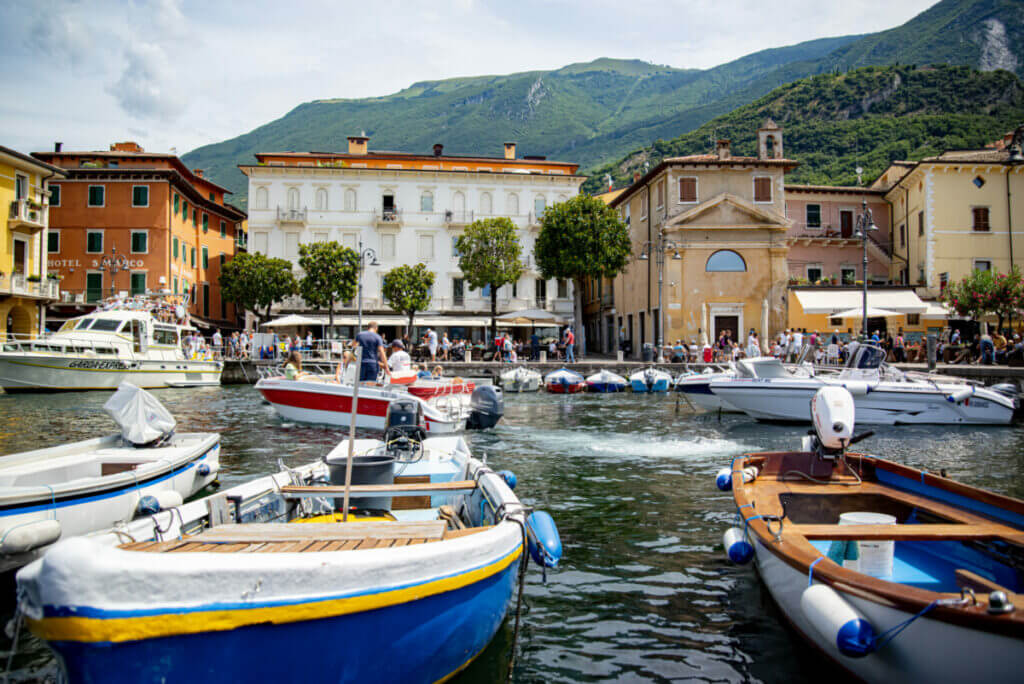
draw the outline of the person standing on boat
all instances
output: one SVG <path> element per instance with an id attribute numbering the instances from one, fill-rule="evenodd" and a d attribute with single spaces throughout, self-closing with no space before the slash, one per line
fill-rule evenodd
<path id="1" fill-rule="evenodd" d="M 225 356 L 223 348 L 223 339 L 219 328 L 216 328 L 212 337 L 213 349 L 215 358 L 222 358 Z"/>
<path id="2" fill-rule="evenodd" d="M 394 339 L 391 344 L 392 351 L 388 361 L 388 366 L 391 372 L 401 372 L 409 370 L 411 363 L 411 358 L 404 348 L 404 343 L 399 339 Z"/>
<path id="3" fill-rule="evenodd" d="M 355 341 L 362 349 L 362 357 L 359 378 L 359 382 L 376 382 L 381 367 L 388 373 L 383 340 L 377 332 L 378 325 L 374 320 L 367 325 L 367 329 L 357 334 Z"/>

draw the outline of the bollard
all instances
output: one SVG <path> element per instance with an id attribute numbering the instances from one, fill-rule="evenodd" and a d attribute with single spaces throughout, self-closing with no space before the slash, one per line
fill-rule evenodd
<path id="1" fill-rule="evenodd" d="M 465 362 L 467 363 L 471 363 L 472 361 L 472 351 L 467 349 L 465 353 Z"/>
<path id="2" fill-rule="evenodd" d="M 617 362 L 619 363 L 623 363 L 624 359 L 624 354 L 622 350 L 621 349 L 617 351 Z"/>
<path id="3" fill-rule="evenodd" d="M 926 341 L 926 347 L 928 370 L 930 371 L 934 371 L 936 367 L 936 361 L 937 341 L 935 333 L 928 333 Z"/>
<path id="4" fill-rule="evenodd" d="M 547 351 L 545 350 L 541 350 L 540 353 L 540 363 L 546 363 L 547 361 Z"/>

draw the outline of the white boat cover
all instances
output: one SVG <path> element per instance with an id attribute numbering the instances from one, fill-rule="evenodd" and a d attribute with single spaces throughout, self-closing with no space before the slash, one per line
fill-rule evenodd
<path id="1" fill-rule="evenodd" d="M 115 393 L 103 406 L 106 411 L 118 425 L 125 440 L 135 446 L 155 445 L 172 434 L 176 426 L 176 420 L 166 408 L 150 393 L 128 382 L 122 382 Z"/>

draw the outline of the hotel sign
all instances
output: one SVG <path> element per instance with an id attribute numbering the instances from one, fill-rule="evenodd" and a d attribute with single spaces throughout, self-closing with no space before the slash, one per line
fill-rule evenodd
<path id="1" fill-rule="evenodd" d="M 48 268 L 81 268 L 82 266 L 79 259 L 50 259 L 48 262 Z M 127 262 L 129 268 L 142 268 L 145 262 L 141 259 L 129 259 Z M 99 268 L 100 264 L 98 259 L 92 259 L 89 268 Z"/>

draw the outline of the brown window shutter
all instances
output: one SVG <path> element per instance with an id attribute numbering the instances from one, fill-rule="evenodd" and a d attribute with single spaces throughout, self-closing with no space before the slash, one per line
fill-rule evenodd
<path id="1" fill-rule="evenodd" d="M 771 178 L 756 178 L 754 187 L 755 201 L 760 202 L 771 202 Z"/>
<path id="2" fill-rule="evenodd" d="M 986 207 L 976 207 L 972 209 L 973 217 L 973 231 L 986 232 L 990 230 L 989 221 L 989 209 Z"/>
<path id="3" fill-rule="evenodd" d="M 697 182 L 695 178 L 681 178 L 679 181 L 680 202 L 697 202 Z"/>

